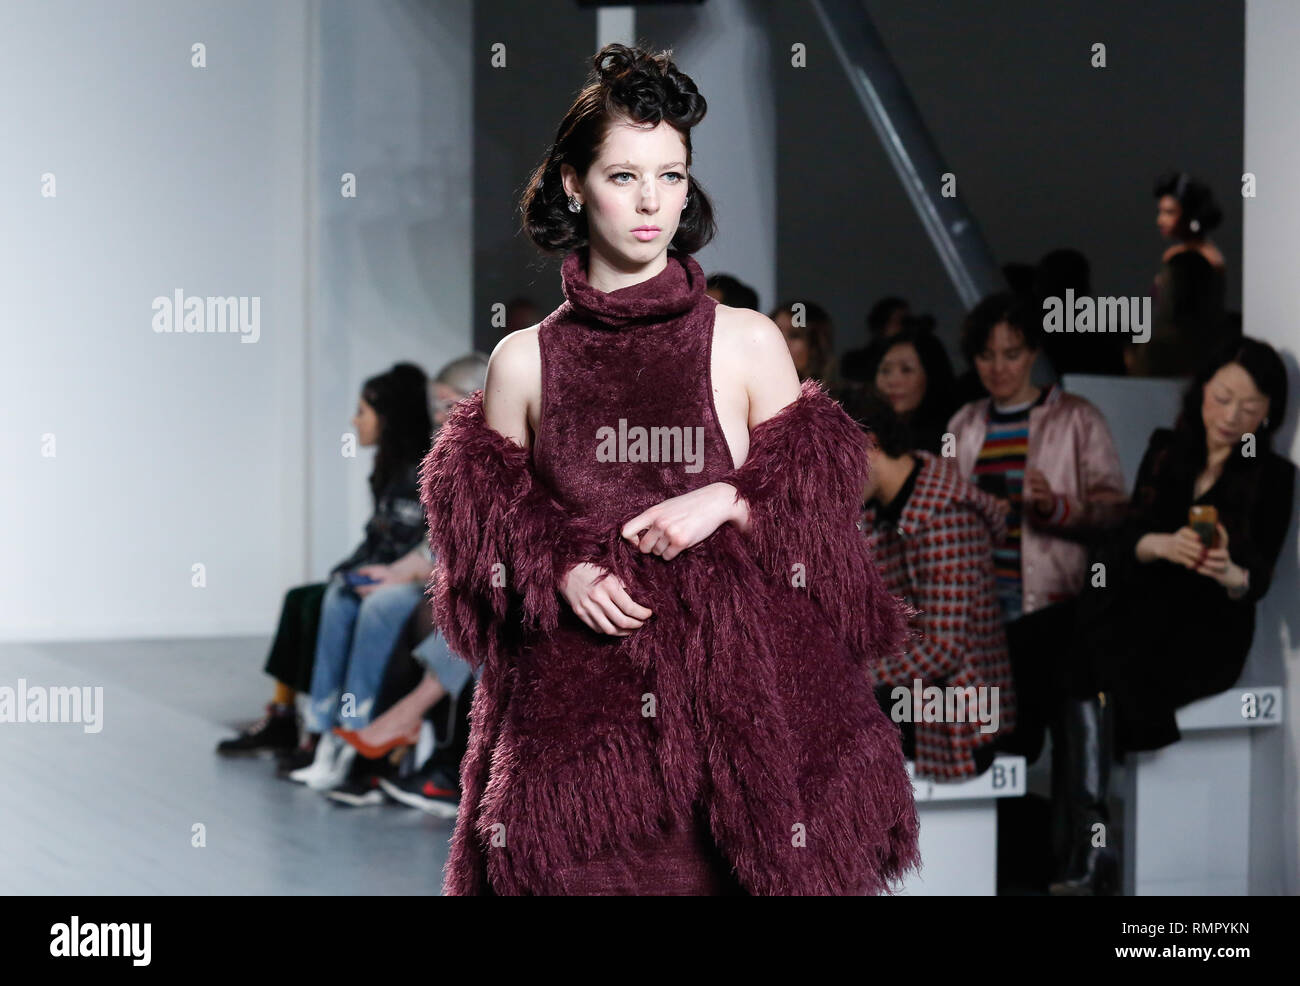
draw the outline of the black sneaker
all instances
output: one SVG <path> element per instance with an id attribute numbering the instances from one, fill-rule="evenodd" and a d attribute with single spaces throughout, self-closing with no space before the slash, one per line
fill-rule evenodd
<path id="1" fill-rule="evenodd" d="M 238 737 L 221 741 L 217 746 L 217 753 L 226 756 L 251 756 L 292 750 L 298 745 L 299 739 L 296 716 L 292 706 L 278 706 L 270 703 L 267 707 L 267 715 L 242 732 Z"/>
<path id="2" fill-rule="evenodd" d="M 339 786 L 326 792 L 327 797 L 339 803 L 350 806 L 363 806 L 384 804 L 385 798 L 378 785 L 379 778 L 374 775 L 350 779 Z"/>
<path id="3" fill-rule="evenodd" d="M 453 818 L 457 817 L 460 795 L 457 780 L 445 767 L 439 766 L 428 766 L 405 779 L 378 778 L 378 784 L 386 795 L 403 804 L 418 808 L 429 814 L 444 818 Z"/>

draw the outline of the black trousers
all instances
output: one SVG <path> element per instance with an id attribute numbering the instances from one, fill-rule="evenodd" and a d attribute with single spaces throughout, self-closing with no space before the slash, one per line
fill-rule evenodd
<path id="1" fill-rule="evenodd" d="M 1041 753 L 1045 733 L 1066 698 L 1094 695 L 1099 686 L 1090 655 L 1081 643 L 1077 600 L 1070 599 L 1022 616 L 1006 626 L 1009 654 L 1016 693 L 1017 723 L 1015 731 L 1001 740 L 999 746 L 1001 752 L 1024 755 L 1028 764 L 1033 764 Z"/>
<path id="2" fill-rule="evenodd" d="M 310 692 L 316 646 L 322 606 L 327 583 L 322 582 L 303 585 L 288 590 L 283 601 L 279 625 L 263 670 L 279 682 L 300 692 Z"/>

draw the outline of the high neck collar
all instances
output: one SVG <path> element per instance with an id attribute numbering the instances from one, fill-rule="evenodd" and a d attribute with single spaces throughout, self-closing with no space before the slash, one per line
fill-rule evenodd
<path id="1" fill-rule="evenodd" d="M 570 251 L 563 262 L 561 272 L 563 293 L 577 315 L 601 327 L 617 330 L 640 324 L 667 320 L 691 310 L 705 293 L 706 279 L 700 265 L 690 256 L 669 248 L 665 268 L 653 277 L 612 292 L 599 291 L 590 284 L 587 277 L 589 248 L 585 246 Z"/>

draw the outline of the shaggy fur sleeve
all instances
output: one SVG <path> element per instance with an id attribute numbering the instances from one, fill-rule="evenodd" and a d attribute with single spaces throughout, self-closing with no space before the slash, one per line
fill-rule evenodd
<path id="1" fill-rule="evenodd" d="M 889 592 L 873 562 L 867 542 L 857 526 L 868 470 L 867 435 L 817 381 L 810 378 L 802 384 L 799 398 L 751 430 L 748 459 L 721 480 L 732 484 L 748 505 L 750 521 L 749 543 L 771 580 L 806 590 L 864 670 L 873 670 L 882 657 L 896 654 L 905 646 L 909 608 Z"/>
<path id="2" fill-rule="evenodd" d="M 521 627 L 555 630 L 563 600 L 559 593 L 560 579 L 576 562 L 598 561 L 608 549 L 609 532 L 567 513 L 533 472 L 530 453 L 486 424 L 481 389 L 455 405 L 420 468 L 420 493 L 429 527 L 429 542 L 436 562 L 428 584 L 435 622 L 451 649 L 476 668 L 505 653 Z"/>

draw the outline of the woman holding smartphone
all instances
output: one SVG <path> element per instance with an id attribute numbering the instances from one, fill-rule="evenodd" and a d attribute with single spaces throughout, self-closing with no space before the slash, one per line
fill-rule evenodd
<path id="1" fill-rule="evenodd" d="M 1238 681 L 1253 639 L 1256 602 L 1266 594 L 1290 521 L 1296 467 L 1269 448 L 1286 410 L 1287 386 L 1285 365 L 1269 344 L 1245 337 L 1226 345 L 1208 361 L 1189 387 L 1175 428 L 1154 431 L 1138 473 L 1127 522 L 1096 559 L 1105 565 L 1105 586 L 1092 581 L 1079 599 L 1078 640 L 1084 651 L 1074 665 L 1093 675 L 1093 696 L 1067 703 L 1067 715 L 1081 727 L 1068 731 L 1072 743 L 1083 745 L 1071 759 L 1094 765 L 1072 784 L 1071 856 L 1064 879 L 1053 885 L 1053 894 L 1090 894 L 1117 869 L 1113 848 L 1092 847 L 1092 826 L 1105 822 L 1106 785 L 1112 742 L 1120 752 L 1154 750 L 1180 739 L 1174 711 L 1194 700 L 1224 691 Z"/>

